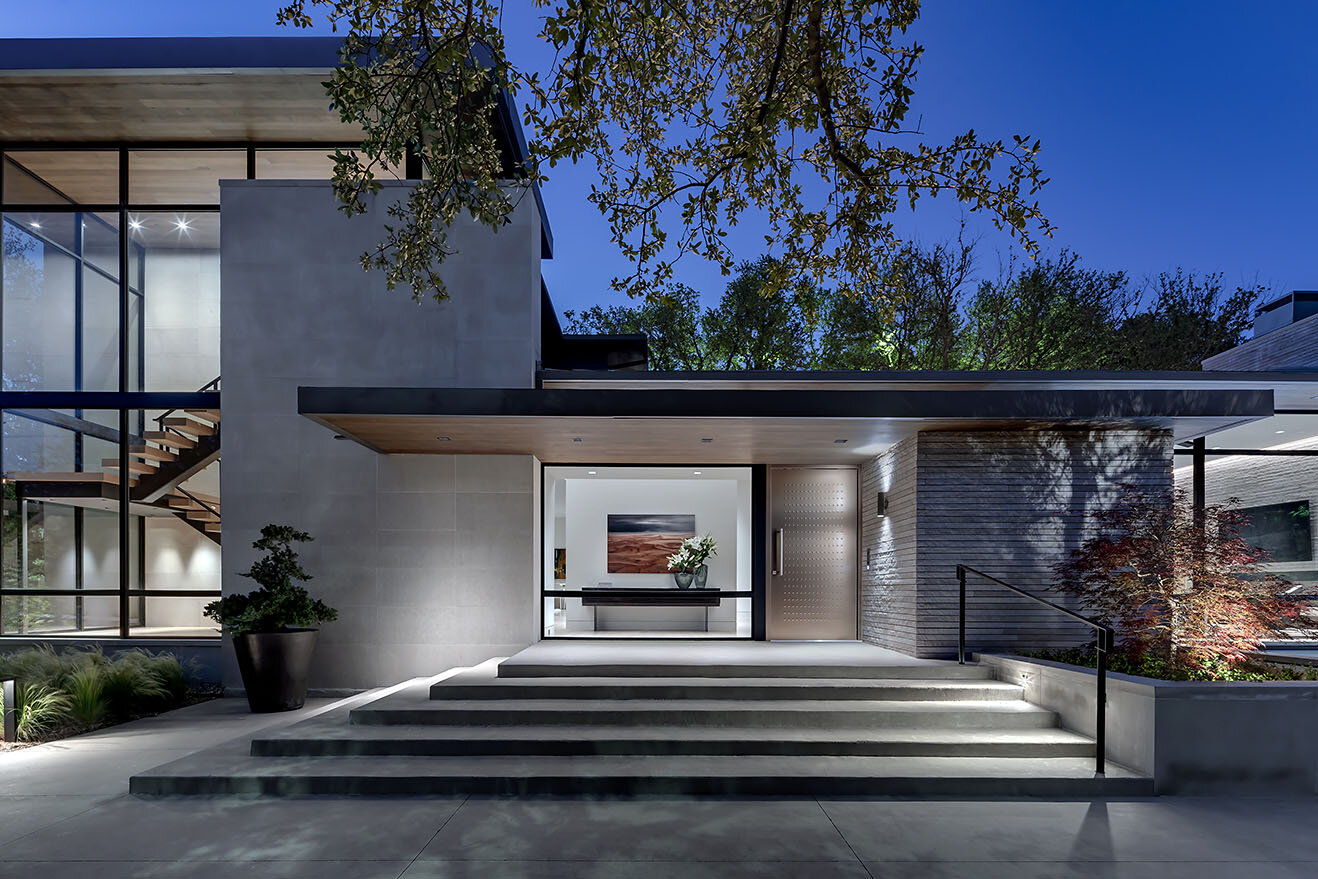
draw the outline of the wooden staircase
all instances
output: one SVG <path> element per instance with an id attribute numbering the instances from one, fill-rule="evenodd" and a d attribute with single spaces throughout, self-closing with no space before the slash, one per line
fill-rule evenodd
<path id="1" fill-rule="evenodd" d="M 222 522 L 220 497 L 188 489 L 186 481 L 219 458 L 220 409 L 188 409 L 168 413 L 158 421 L 159 430 L 144 432 L 140 440 L 130 445 L 128 463 L 131 512 L 158 515 L 157 510 L 171 514 L 217 543 L 221 542 Z M 37 472 L 8 474 L 8 479 L 17 484 L 21 497 L 49 502 L 101 507 L 104 502 L 115 503 L 118 497 L 120 459 L 114 457 L 101 459 L 101 472 Z"/>

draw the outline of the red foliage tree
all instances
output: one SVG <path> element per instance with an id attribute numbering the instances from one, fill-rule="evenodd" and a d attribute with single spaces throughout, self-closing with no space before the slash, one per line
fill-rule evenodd
<path id="1" fill-rule="evenodd" d="M 1176 665 L 1200 666 L 1216 658 L 1234 662 L 1259 646 L 1259 641 L 1299 616 L 1300 606 L 1283 594 L 1290 584 L 1263 569 L 1268 554 L 1240 537 L 1248 518 L 1225 505 L 1209 505 L 1197 518 L 1183 490 L 1172 496 L 1147 494 L 1128 486 L 1113 506 L 1091 514 L 1100 531 L 1057 568 L 1059 588 L 1078 597 L 1082 605 L 1117 628 L 1119 645 L 1136 657 L 1152 653 Z"/>

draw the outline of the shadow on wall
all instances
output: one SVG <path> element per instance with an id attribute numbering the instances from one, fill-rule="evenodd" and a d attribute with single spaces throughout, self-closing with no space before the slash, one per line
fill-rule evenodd
<path id="1" fill-rule="evenodd" d="M 923 433 L 917 437 L 917 580 L 918 656 L 954 656 L 958 638 L 959 600 L 955 569 L 960 562 L 1070 608 L 1075 600 L 1056 590 L 1054 568 L 1096 532 L 1091 514 L 1113 503 L 1124 485 L 1134 485 L 1149 494 L 1172 493 L 1172 438 L 1168 432 L 1122 430 L 1026 431 Z M 972 576 L 967 589 L 967 645 L 974 649 L 1034 649 L 1085 644 L 1093 637 L 1088 628 Z"/>

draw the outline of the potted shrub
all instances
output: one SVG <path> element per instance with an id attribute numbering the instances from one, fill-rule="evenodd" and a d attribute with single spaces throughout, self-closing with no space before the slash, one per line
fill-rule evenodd
<path id="1" fill-rule="evenodd" d="M 240 575 L 254 580 L 260 587 L 249 593 L 226 596 L 205 606 L 204 613 L 231 634 L 250 708 L 254 712 L 292 711 L 304 705 L 312 655 L 316 644 L 318 623 L 337 619 L 337 611 L 309 595 L 300 583 L 312 579 L 301 567 L 294 543 L 313 540 L 309 534 L 285 525 L 266 525 L 252 547 L 267 554 Z"/>

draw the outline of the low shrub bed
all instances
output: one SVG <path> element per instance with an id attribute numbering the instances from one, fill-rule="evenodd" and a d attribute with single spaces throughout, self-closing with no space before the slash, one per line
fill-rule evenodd
<path id="1" fill-rule="evenodd" d="M 19 743 L 34 743 L 63 738 L 199 702 L 219 695 L 219 687 L 199 682 L 193 665 L 181 663 L 175 655 L 128 648 L 108 656 L 99 649 L 81 649 L 58 652 L 48 645 L 0 654 L 0 677 L 15 678 L 18 704 L 17 731 Z"/>
<path id="2" fill-rule="evenodd" d="M 1222 658 L 1207 658 L 1196 664 L 1176 664 L 1165 658 L 1149 654 L 1137 657 L 1124 652 L 1114 652 L 1108 656 L 1108 669 L 1113 672 L 1170 681 L 1318 681 L 1318 668 L 1303 667 L 1269 663 L 1249 658 L 1232 661 Z M 1097 668 L 1097 650 L 1091 647 L 1022 652 L 1023 656 L 1083 667 Z"/>

